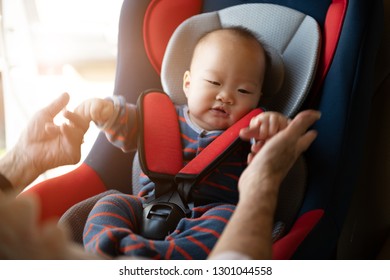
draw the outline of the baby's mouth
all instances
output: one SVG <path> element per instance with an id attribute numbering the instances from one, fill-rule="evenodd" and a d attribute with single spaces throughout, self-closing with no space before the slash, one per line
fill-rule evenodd
<path id="1" fill-rule="evenodd" d="M 211 110 L 213 112 L 217 114 L 224 115 L 226 116 L 229 115 L 229 114 L 226 109 L 222 106 L 214 106 L 216 107 L 212 107 Z"/>

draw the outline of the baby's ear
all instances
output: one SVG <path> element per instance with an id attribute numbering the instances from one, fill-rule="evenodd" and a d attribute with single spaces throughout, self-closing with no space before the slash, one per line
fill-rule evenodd
<path id="1" fill-rule="evenodd" d="M 191 77 L 190 76 L 190 71 L 188 70 L 184 73 L 183 80 L 183 90 L 187 98 L 187 95 L 189 90 Z"/>

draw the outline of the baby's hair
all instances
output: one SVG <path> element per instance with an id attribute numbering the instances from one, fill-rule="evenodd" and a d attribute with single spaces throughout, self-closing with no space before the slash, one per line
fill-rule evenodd
<path id="1" fill-rule="evenodd" d="M 242 26 L 236 25 L 238 26 L 232 26 L 225 28 L 222 29 L 227 30 L 228 30 L 232 32 L 237 35 L 241 36 L 244 38 L 258 42 L 258 43 L 263 50 L 264 51 L 265 59 L 265 69 L 267 69 L 271 62 L 271 56 L 268 50 L 268 47 L 266 43 L 262 40 L 260 35 L 257 34 L 251 30 L 243 26 Z M 213 32 L 208 32 L 211 33 Z M 203 36 L 204 37 L 207 35 Z"/>
<path id="2" fill-rule="evenodd" d="M 231 26 L 214 30 L 212 30 L 202 35 L 195 45 L 195 48 L 201 43 L 208 38 L 207 37 L 217 31 L 224 30 L 232 32 L 232 33 L 241 37 L 248 40 L 253 40 L 253 41 L 258 43 L 261 48 L 264 52 L 265 58 L 265 68 L 267 69 L 271 62 L 270 54 L 268 50 L 267 49 L 267 45 L 262 41 L 261 37 L 254 32 L 243 26 L 238 25 L 234 26 Z"/>
<path id="3" fill-rule="evenodd" d="M 263 44 L 256 34 L 247 28 L 242 26 L 229 26 L 231 27 L 222 28 L 214 30 L 212 30 L 204 34 L 200 38 L 196 44 L 196 46 L 201 43 L 209 37 L 209 36 L 215 32 L 224 30 L 225 31 L 229 31 L 233 33 L 235 35 L 237 35 L 245 39 L 252 40 L 258 42 L 260 46 L 264 49 Z"/>

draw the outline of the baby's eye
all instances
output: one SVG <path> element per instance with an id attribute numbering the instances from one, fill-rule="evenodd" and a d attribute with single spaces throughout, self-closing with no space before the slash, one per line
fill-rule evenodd
<path id="1" fill-rule="evenodd" d="M 245 94 L 251 94 L 252 92 L 248 90 L 244 89 L 238 89 L 238 92 Z"/>
<path id="2" fill-rule="evenodd" d="M 213 85 L 220 86 L 221 84 L 219 82 L 211 80 L 208 80 L 206 79 L 207 82 Z"/>

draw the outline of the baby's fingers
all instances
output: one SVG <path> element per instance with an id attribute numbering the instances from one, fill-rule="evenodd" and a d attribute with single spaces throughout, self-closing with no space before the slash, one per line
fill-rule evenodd
<path id="1" fill-rule="evenodd" d="M 252 118 L 248 127 L 246 128 L 241 129 L 240 133 L 240 137 L 244 140 L 249 140 L 252 138 L 259 139 L 260 133 L 260 128 L 262 124 L 263 119 L 262 116 L 265 113 L 261 114 Z"/>
<path id="2" fill-rule="evenodd" d="M 268 135 L 266 135 L 266 138 L 268 138 L 272 137 L 278 133 L 280 131 L 286 128 L 290 120 L 283 115 L 278 113 L 276 114 L 274 114 L 270 115 L 268 122 L 269 122 Z"/>

